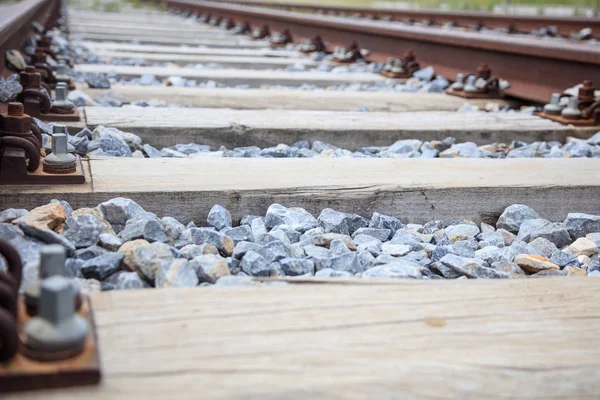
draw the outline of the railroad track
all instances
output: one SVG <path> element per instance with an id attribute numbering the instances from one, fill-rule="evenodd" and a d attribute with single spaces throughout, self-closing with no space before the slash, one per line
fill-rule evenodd
<path id="1" fill-rule="evenodd" d="M 508 34 L 540 34 L 544 33 L 556 36 L 571 37 L 573 33 L 580 32 L 585 29 L 591 30 L 589 37 L 597 38 L 600 31 L 600 20 L 599 16 L 581 17 L 571 17 L 507 15 L 483 12 L 454 12 L 431 10 L 407 10 L 395 8 L 344 6 L 300 3 L 226 0 L 226 3 L 249 6 L 267 7 L 289 11 L 296 11 L 347 17 L 400 22 L 411 24 L 421 24 L 427 26 L 439 26 L 447 29 L 492 30 L 499 30 Z"/>
<path id="2" fill-rule="evenodd" d="M 207 14 L 215 18 L 232 18 L 238 22 L 247 22 L 253 25 L 268 24 L 274 32 L 289 28 L 295 40 L 312 39 L 315 34 L 329 41 L 332 46 L 346 46 L 354 40 L 362 47 L 369 49 L 373 60 L 382 61 L 389 57 L 400 57 L 406 50 L 413 49 L 422 65 L 431 65 L 437 71 L 445 76 L 453 78 L 459 73 L 475 70 L 471 60 L 485 60 L 497 75 L 509 81 L 512 87 L 506 93 L 519 97 L 540 102 L 547 102 L 551 93 L 558 92 L 579 82 L 584 75 L 593 79 L 597 76 L 600 62 L 600 47 L 586 44 L 534 39 L 536 38 L 487 35 L 476 32 L 448 31 L 420 26 L 406 26 L 393 22 L 364 20 L 349 20 L 343 17 L 301 14 L 287 11 L 205 1 L 172 1 L 166 3 L 181 10 Z"/>
<path id="3" fill-rule="evenodd" d="M 566 74 L 536 80 L 488 61 L 502 55 L 538 69 L 540 39 L 514 39 L 515 50 L 526 40 L 536 57 L 483 50 L 484 33 L 446 32 L 450 41 L 478 37 L 451 51 L 472 51 L 467 64 L 429 54 L 431 32 L 423 27 L 388 27 L 383 19 L 359 21 L 203 1 L 166 1 L 168 9 L 123 7 L 120 13 L 93 11 L 83 5 L 68 10 L 50 1 L 30 0 L 8 9 L 21 19 L 2 25 L 2 51 L 19 50 L 37 69 L 26 69 L 19 80 L 30 91 L 19 97 L 26 111 L 39 113 L 31 126 L 17 103 L 3 105 L 0 169 L 0 237 L 14 245 L 23 261 L 23 289 L 31 285 L 42 244 L 60 244 L 66 251 L 65 273 L 90 294 L 97 322 L 105 383 L 100 386 L 47 392 L 47 398 L 172 397 L 174 384 L 209 397 L 315 397 L 393 397 L 400 387 L 419 397 L 487 397 L 498 388 L 506 397 L 599 396 L 596 361 L 600 352 L 595 335 L 600 265 L 600 128 L 583 117 L 565 125 L 530 113 L 551 91 L 561 91 L 596 76 L 580 75 L 598 63 L 596 46 L 576 43 L 570 58 L 549 51 L 566 43 L 546 41 L 548 74 L 561 62 Z M 447 94 L 453 77 L 447 71 L 467 73 L 486 61 L 512 85 L 503 96 L 464 97 Z M 343 63 L 344 52 L 306 54 L 300 40 L 319 34 L 332 48 L 355 40 L 372 51 L 367 62 Z M 412 28 L 419 69 L 408 77 L 386 77 L 377 61 L 404 50 Z M 48 73 L 54 69 L 56 80 L 72 87 L 65 102 L 61 88 L 50 90 L 54 100 L 46 111 L 35 71 L 46 72 L 46 85 L 57 85 Z M 14 89 L 14 51 L 2 70 L 1 96 Z M 247 20 L 251 29 L 268 25 L 272 35 L 261 40 L 233 33 Z M 19 46 L 29 34 L 38 35 L 37 51 Z M 43 34 L 32 31 L 32 20 L 49 28 L 55 21 L 60 26 Z M 594 90 L 584 87 L 569 98 L 584 101 Z M 290 29 L 294 42 L 279 46 L 282 29 Z M 585 352 L 577 341 L 563 339 L 572 335 L 586 343 Z M 0 383 L 8 376 L 0 363 Z M 524 95 L 525 84 L 537 94 Z M 497 339 L 500 331 L 510 343 Z"/>

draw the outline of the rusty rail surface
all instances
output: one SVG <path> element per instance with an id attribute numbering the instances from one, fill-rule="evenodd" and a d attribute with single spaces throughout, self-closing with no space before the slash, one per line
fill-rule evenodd
<path id="1" fill-rule="evenodd" d="M 554 26 L 560 35 L 566 36 L 575 31 L 579 31 L 585 28 L 592 28 L 594 38 L 600 37 L 600 17 L 565 17 L 543 16 L 505 15 L 485 12 L 454 12 L 431 10 L 405 10 L 390 8 L 346 6 L 299 3 L 281 3 L 264 1 L 218 0 L 221 2 L 241 5 L 267 7 L 291 11 L 301 11 L 318 12 L 333 15 L 339 15 L 358 16 L 373 19 L 382 19 L 391 18 L 397 21 L 411 19 L 418 22 L 428 20 L 441 25 L 452 22 L 458 26 L 467 28 L 476 25 L 480 25 L 490 29 L 513 27 L 516 31 L 526 33 L 534 30 Z"/>
<path id="2" fill-rule="evenodd" d="M 57 13 L 61 4 L 61 0 L 25 0 L 8 6 L 2 13 L 0 20 L 0 57 L 2 76 L 4 77 L 9 73 L 15 73 L 7 70 L 6 63 L 5 52 L 10 49 L 20 49 L 25 39 L 34 32 L 31 24 L 35 20 L 43 26 Z"/>
<path id="3" fill-rule="evenodd" d="M 199 0 L 167 0 L 166 5 L 171 8 L 197 13 L 204 13 L 224 18 L 231 18 L 238 23 L 247 22 L 253 26 L 268 25 L 272 31 L 289 29 L 295 42 L 319 35 L 332 46 L 337 45 L 344 46 L 355 40 L 362 47 L 371 50 L 370 58 L 374 61 L 382 61 L 389 57 L 397 57 L 410 48 L 414 51 L 422 66 L 431 65 L 440 74 L 452 79 L 459 73 L 471 72 L 481 63 L 486 63 L 492 68 L 495 75 L 509 81 L 512 86 L 506 91 L 507 95 L 541 103 L 547 102 L 552 93 L 560 92 L 585 80 L 600 81 L 600 47 L 586 44 L 518 37 L 487 35 L 474 32 L 451 31 L 417 26 L 403 26 L 393 22 L 352 19 L 314 14 L 304 14 L 267 8 L 255 7 Z M 150 0 L 160 4 L 162 0 Z"/>

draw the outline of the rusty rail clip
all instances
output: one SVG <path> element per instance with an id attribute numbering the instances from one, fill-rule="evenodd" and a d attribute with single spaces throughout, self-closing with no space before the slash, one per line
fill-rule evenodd
<path id="1" fill-rule="evenodd" d="M 360 60 L 365 62 L 369 62 L 366 58 L 370 52 L 366 49 L 362 49 L 358 46 L 357 42 L 353 41 L 349 46 L 345 48 L 341 47 L 336 47 L 333 53 L 333 61 L 339 63 L 343 64 L 347 64 L 356 62 Z"/>
<path id="2" fill-rule="evenodd" d="M 271 35 L 269 27 L 266 25 L 261 26 L 263 27 L 258 27 L 254 28 L 250 37 L 254 40 L 261 40 L 266 38 L 270 36 Z"/>
<path id="3" fill-rule="evenodd" d="M 275 32 L 275 33 L 271 35 L 270 43 L 269 44 L 271 48 L 279 48 L 284 47 L 288 44 L 293 42 L 292 36 L 290 31 L 288 30 L 290 29 L 285 29 L 284 31 L 280 32 Z"/>
<path id="4" fill-rule="evenodd" d="M 208 24 L 215 26 L 219 26 L 222 20 L 223 19 L 219 16 L 214 16 L 216 17 L 212 17 L 208 22 Z"/>
<path id="5" fill-rule="evenodd" d="M 458 74 L 455 81 L 446 91 L 447 94 L 470 99 L 493 99 L 502 98 L 504 90 L 511 86 L 507 81 L 497 78 L 492 75 L 492 71 L 487 64 L 481 64 L 477 69 L 477 74 Z"/>
<path id="6" fill-rule="evenodd" d="M 28 66 L 20 74 L 20 82 L 23 88 L 16 99 L 23 104 L 25 108 L 25 113 L 33 117 L 48 121 L 68 121 L 75 122 L 80 121 L 80 117 L 79 112 L 75 106 L 66 99 L 68 89 L 65 82 L 57 82 L 55 85 L 57 96 L 57 101 L 53 103 L 50 98 L 48 89 L 43 84 L 41 80 L 41 74 L 32 66 Z"/>
<path id="7" fill-rule="evenodd" d="M 401 58 L 397 59 L 388 59 L 381 72 L 381 76 L 382 75 L 389 78 L 398 79 L 404 79 L 412 77 L 413 74 L 420 69 L 420 65 L 416 59 L 417 58 L 412 50 L 408 50 Z"/>
<path id="8" fill-rule="evenodd" d="M 39 154 L 43 142 L 41 133 L 37 127 L 33 125 L 31 116 L 24 113 L 23 104 L 16 102 L 8 103 L 6 112 L 0 113 L 0 184 L 51 184 L 55 183 L 74 184 L 86 183 L 80 156 L 74 156 L 74 166 L 66 173 L 48 173 L 46 160 Z"/>
<path id="9" fill-rule="evenodd" d="M 251 33 L 251 28 L 249 22 L 244 22 L 246 23 L 239 23 L 235 25 L 231 32 L 235 35 L 245 35 Z"/>
<path id="10" fill-rule="evenodd" d="M 230 30 L 235 27 L 235 24 L 232 18 L 224 18 L 219 25 L 220 28 L 224 30 Z"/>
<path id="11" fill-rule="evenodd" d="M 307 54 L 315 52 L 322 52 L 329 53 L 329 52 L 325 43 L 320 36 L 316 35 L 313 39 L 302 41 L 299 51 L 302 53 Z"/>
<path id="12" fill-rule="evenodd" d="M 81 295 L 82 303 L 79 309 L 75 309 L 77 285 L 64 275 L 66 254 L 66 250 L 60 245 L 43 246 L 40 251 L 40 270 L 44 267 L 51 268 L 54 273 L 43 277 L 39 284 L 39 311 L 35 316 L 26 313 L 25 296 L 19 295 L 19 288 L 22 280 L 23 266 L 19 252 L 7 241 L 0 238 L 0 254 L 7 262 L 9 272 L 0 272 L 0 393 L 9 392 L 96 384 L 100 382 L 101 376 L 98 341 L 91 303 L 87 295 Z"/>
<path id="13" fill-rule="evenodd" d="M 536 115 L 565 125 L 584 126 L 595 126 L 600 125 L 600 97 L 595 97 L 596 88 L 590 80 L 585 80 L 579 88 L 577 97 L 564 93 L 562 95 L 558 93 L 553 94 L 550 102 L 544 106 L 542 111 L 535 113 Z M 566 105 L 560 101 L 564 98 L 568 98 L 568 102 Z"/>

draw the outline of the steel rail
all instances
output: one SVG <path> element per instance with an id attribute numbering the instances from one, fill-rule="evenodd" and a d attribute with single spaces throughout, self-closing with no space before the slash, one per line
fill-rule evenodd
<path id="1" fill-rule="evenodd" d="M 12 49 L 20 49 L 23 43 L 28 36 L 34 32 L 31 23 L 36 21 L 43 25 L 48 21 L 52 13 L 56 11 L 61 2 L 58 0 L 24 0 L 4 8 L 0 20 L 0 63 L 3 77 L 15 71 L 9 71 L 6 67 L 6 60 L 5 51 Z"/>
<path id="2" fill-rule="evenodd" d="M 414 50 L 421 65 L 432 65 L 437 73 L 453 79 L 456 74 L 474 71 L 479 63 L 487 63 L 492 68 L 495 75 L 509 81 L 512 86 L 506 93 L 511 96 L 538 102 L 546 102 L 553 92 L 562 92 L 565 88 L 578 84 L 585 79 L 600 82 L 600 46 L 596 46 L 525 38 L 501 37 L 470 32 L 451 31 L 413 26 L 403 26 L 385 21 L 355 20 L 340 17 L 304 14 L 279 10 L 199 0 L 166 0 L 167 6 L 172 8 L 226 18 L 231 18 L 237 22 L 247 22 L 254 26 L 268 25 L 272 30 L 290 29 L 295 41 L 319 35 L 333 45 L 346 45 L 355 39 L 361 46 L 370 49 L 373 61 L 382 61 L 389 57 L 397 57 L 408 49 Z"/>
<path id="3" fill-rule="evenodd" d="M 351 16 L 360 16 L 370 18 L 382 19 L 390 17 L 397 21 L 409 19 L 416 21 L 431 20 L 441 25 L 445 23 L 452 22 L 459 26 L 467 28 L 474 25 L 480 24 L 490 29 L 502 28 L 512 26 L 518 31 L 526 33 L 536 29 L 554 26 L 562 36 L 566 36 L 575 31 L 579 31 L 584 28 L 591 28 L 595 37 L 600 37 L 600 17 L 572 17 L 534 16 L 495 14 L 487 12 L 457 12 L 430 10 L 403 10 L 391 8 L 344 6 L 298 3 L 283 3 L 263 1 L 229 0 L 219 0 L 225 3 L 253 6 L 267 7 L 291 11 L 291 10 L 327 13 L 333 15 L 345 14 Z"/>

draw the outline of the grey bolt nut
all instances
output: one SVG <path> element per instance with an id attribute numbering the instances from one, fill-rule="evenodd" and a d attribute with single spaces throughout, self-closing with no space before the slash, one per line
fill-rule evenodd
<path id="1" fill-rule="evenodd" d="M 560 94 L 558 93 L 553 93 L 551 97 L 550 103 L 545 105 L 543 109 L 546 113 L 555 115 L 559 115 L 561 112 L 563 108 L 560 104 Z"/>
<path id="2" fill-rule="evenodd" d="M 54 360 L 68 358 L 78 354 L 83 350 L 88 332 L 88 326 L 87 321 L 75 313 L 75 295 L 69 279 L 62 276 L 53 276 L 43 280 L 41 286 L 41 294 L 38 315 L 30 320 L 24 327 L 26 354 L 35 359 Z"/>
<path id="3" fill-rule="evenodd" d="M 68 144 L 69 135 L 68 128 L 64 125 L 57 124 L 53 126 L 52 140 L 47 143 L 44 147 L 47 155 L 53 152 L 54 152 L 53 147 L 53 142 L 54 134 L 63 134 L 66 136 L 67 140 L 67 152 L 69 153 L 73 153 L 75 152 L 75 148 L 69 142 Z"/>
<path id="4" fill-rule="evenodd" d="M 56 86 L 55 93 L 56 91 L 56 100 L 52 102 L 52 107 L 71 110 L 75 107 L 74 103 L 68 99 L 68 88 L 67 84 L 63 82 L 59 82 Z"/>

